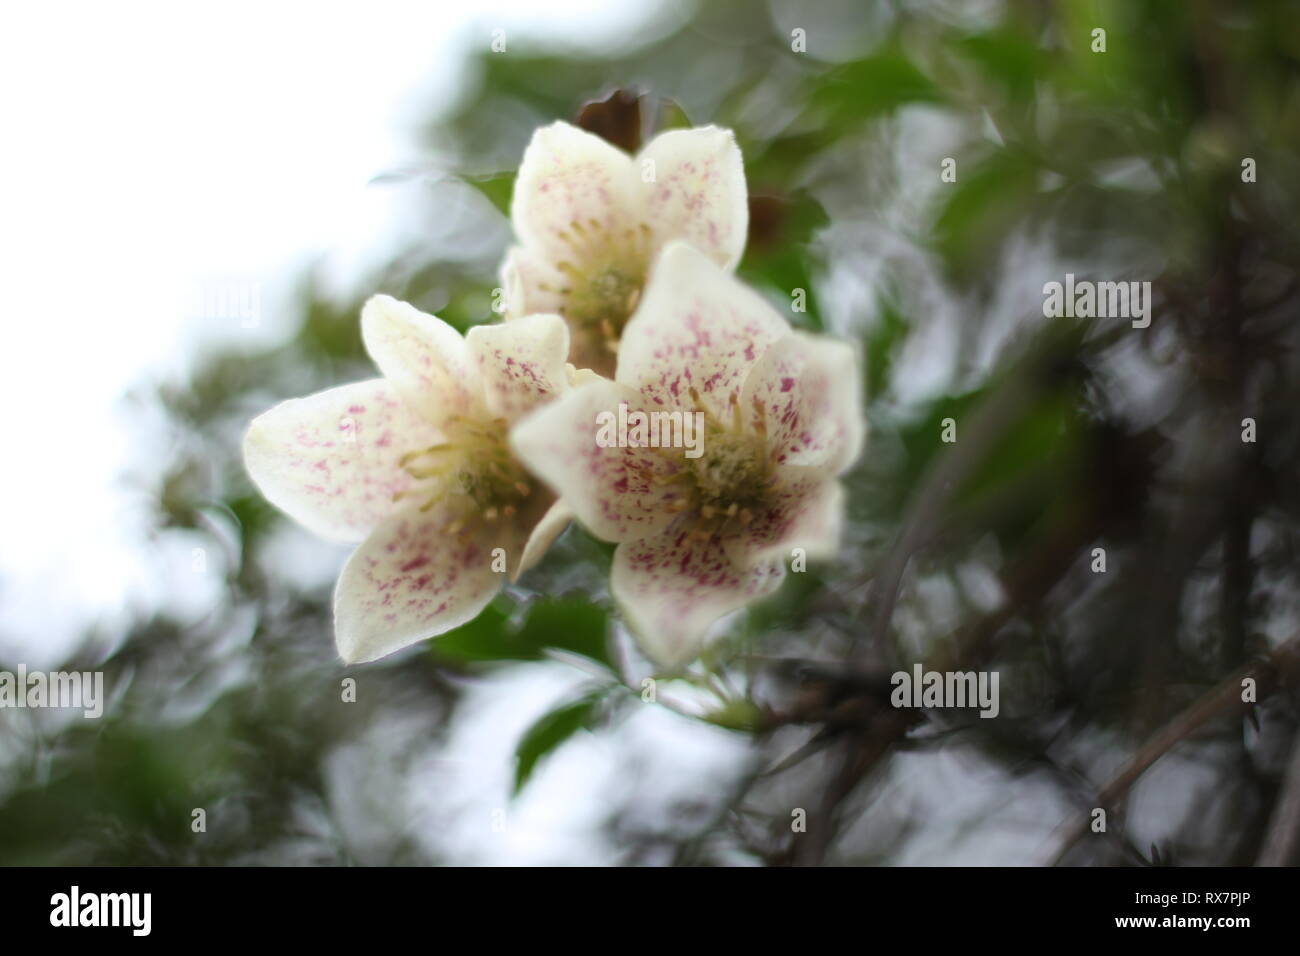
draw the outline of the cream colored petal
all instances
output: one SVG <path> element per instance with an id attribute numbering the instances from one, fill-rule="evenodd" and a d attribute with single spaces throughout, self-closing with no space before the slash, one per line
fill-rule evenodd
<path id="1" fill-rule="evenodd" d="M 286 401 L 253 420 L 245 436 L 242 449 L 247 470 L 264 497 L 314 533 L 333 540 L 359 541 L 397 509 L 393 496 L 410 488 L 414 480 L 398 464 L 404 454 L 442 441 L 440 433 L 401 401 L 384 378 L 334 388 L 305 398 Z"/>
<path id="2" fill-rule="evenodd" d="M 620 447 L 617 420 L 620 401 L 635 409 L 646 407 L 636 393 L 613 382 L 602 380 L 572 390 L 533 413 L 512 429 L 510 438 L 513 449 L 525 466 L 553 489 L 595 535 L 611 542 L 652 534 L 672 520 L 674 504 L 683 492 L 671 479 L 680 467 L 671 456 L 653 448 Z"/>
<path id="3" fill-rule="evenodd" d="M 504 314 L 508 320 L 536 313 L 563 313 L 566 297 L 563 291 L 568 287 L 569 280 L 559 272 L 540 254 L 516 245 L 507 253 L 501 268 L 502 289 L 505 297 Z"/>
<path id="4" fill-rule="evenodd" d="M 726 540 L 726 548 L 739 567 L 772 560 L 788 561 L 795 557 L 794 549 L 799 548 L 807 559 L 817 560 L 833 558 L 838 551 L 845 517 L 845 492 L 839 481 L 826 481 L 818 469 L 787 467 L 778 470 L 778 483 L 771 489 L 768 507 L 758 509 L 749 523 L 738 533 Z"/>
<path id="5" fill-rule="evenodd" d="M 645 205 L 645 221 L 650 227 L 656 249 L 675 239 L 686 240 L 724 269 L 733 269 L 740 260 L 746 244 L 748 225 L 748 197 L 741 153 L 730 130 L 709 126 L 662 133 L 647 145 L 638 157 Z M 643 182 L 653 171 L 653 182 Z"/>
<path id="6" fill-rule="evenodd" d="M 668 408 L 683 407 L 708 411 L 723 421 L 730 421 L 747 375 L 769 345 L 790 333 L 789 325 L 766 301 L 689 245 L 677 241 L 666 248 L 655 265 L 641 302 L 624 330 L 619 349 L 616 381 L 642 391 L 648 401 Z"/>
<path id="7" fill-rule="evenodd" d="M 860 455 L 866 434 L 861 368 L 855 349 L 847 343 L 798 331 L 768 347 L 747 378 L 740 404 L 752 427 L 765 430 L 768 448 L 776 463 L 819 468 L 829 479 L 843 472 Z"/>
<path id="8" fill-rule="evenodd" d="M 525 245 L 556 265 L 574 259 L 575 249 L 588 246 L 593 237 L 620 235 L 639 221 L 638 197 L 631 158 L 601 138 L 561 121 L 537 130 L 525 152 L 514 188 L 511 215 L 517 237 Z"/>
<path id="9" fill-rule="evenodd" d="M 487 409 L 492 416 L 513 421 L 570 387 L 566 366 L 569 347 L 569 333 L 563 319 L 557 315 L 530 315 L 509 322 L 473 327 L 465 337 L 469 353 L 476 366 Z"/>
<path id="10" fill-rule="evenodd" d="M 366 349 L 381 371 L 407 403 L 434 424 L 442 424 L 452 416 L 474 414 L 481 406 L 477 377 L 464 340 L 458 332 L 442 320 L 422 312 L 409 304 L 384 295 L 376 295 L 367 301 L 362 311 L 362 334 Z"/>
<path id="11" fill-rule="evenodd" d="M 654 537 L 619 544 L 611 569 L 611 590 L 646 656 L 667 669 L 677 669 L 697 658 L 706 646 L 710 628 L 721 616 L 776 591 L 784 577 L 784 567 L 779 561 L 761 562 L 745 568 L 735 565 L 717 538 L 701 540 L 692 537 L 687 530 L 672 529 Z"/>
<path id="12" fill-rule="evenodd" d="M 576 368 L 570 363 L 566 368 L 570 386 L 577 387 L 582 385 L 609 381 L 593 370 L 584 368 Z"/>
<path id="13" fill-rule="evenodd" d="M 493 548 L 501 546 L 501 529 L 497 523 L 471 521 L 458 531 L 456 525 L 469 519 L 463 500 L 450 499 L 422 513 L 417 506 L 405 509 L 375 530 L 348 559 L 339 578 L 334 597 L 335 633 L 339 654 L 347 664 L 373 661 L 420 641 L 437 636 L 474 618 L 501 588 L 506 575 L 493 568 Z"/>
<path id="14" fill-rule="evenodd" d="M 574 517 L 573 511 L 562 501 L 556 501 L 532 530 L 524 547 L 522 555 L 512 575 L 511 581 L 517 580 L 520 575 L 536 565 L 542 558 L 548 549 L 566 528 Z"/>

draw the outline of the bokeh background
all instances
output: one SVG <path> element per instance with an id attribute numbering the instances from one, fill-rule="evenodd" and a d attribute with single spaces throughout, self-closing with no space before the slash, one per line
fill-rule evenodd
<path id="1" fill-rule="evenodd" d="M 232 3 L 203 12 L 142 3 L 16 14 L 0 39 L 0 97 L 9 145 L 0 166 L 6 429 L 0 581 L 0 668 L 104 670 L 110 699 L 101 720 L 56 711 L 0 710 L 0 864 L 1231 864 L 1295 861 L 1300 768 L 1294 639 L 1300 626 L 1300 386 L 1296 350 L 1300 304 L 1300 7 L 1291 2 L 649 0 L 645 2 L 321 5 Z M 659 129 L 716 123 L 736 130 L 751 192 L 751 237 L 739 271 L 799 326 L 861 343 L 871 439 L 849 482 L 851 518 L 840 558 L 791 577 L 776 597 L 728 620 L 709 674 L 660 684 L 660 702 L 643 701 L 640 681 L 653 672 L 622 629 L 605 587 L 610 548 L 572 527 L 539 568 L 458 632 L 379 663 L 346 670 L 334 655 L 328 597 L 346 549 L 318 542 L 259 499 L 237 454 L 246 422 L 278 400 L 372 375 L 359 341 L 359 304 L 376 291 L 404 298 L 462 328 L 490 320 L 513 174 L 533 129 L 560 117 L 630 148 Z M 914 664 L 999 671 L 1002 713 L 893 711 L 886 675 Z M 1066 277 L 1152 282 L 1153 323 L 1044 318 L 1043 285 Z M 1095 806 L 1109 808 L 1107 833 L 1073 832 Z M 1240 704 L 1241 678 L 1257 681 L 1258 702 Z"/>

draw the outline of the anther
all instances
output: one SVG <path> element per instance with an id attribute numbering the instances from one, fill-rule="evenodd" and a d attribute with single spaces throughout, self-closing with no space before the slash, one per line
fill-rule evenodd
<path id="1" fill-rule="evenodd" d="M 451 445 L 446 443 L 442 443 L 422 449 L 415 450 L 407 453 L 399 459 L 399 467 L 403 467 L 411 461 L 424 456 L 451 449 Z"/>

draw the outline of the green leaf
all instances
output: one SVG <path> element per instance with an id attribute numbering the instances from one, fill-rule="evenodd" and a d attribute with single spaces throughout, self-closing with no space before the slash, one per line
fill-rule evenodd
<path id="1" fill-rule="evenodd" d="M 763 714 L 753 702 L 742 699 L 735 699 L 715 710 L 704 715 L 705 720 L 721 728 L 744 732 L 754 732 L 760 725 Z"/>
<path id="2" fill-rule="evenodd" d="M 873 118 L 910 103 L 921 102 L 939 102 L 943 98 L 938 88 L 902 53 L 889 51 L 843 65 L 827 73 L 812 96 L 812 105 L 827 108 L 835 120 L 840 122 Z"/>
<path id="3" fill-rule="evenodd" d="M 984 74 L 1004 87 L 1012 98 L 1022 101 L 1032 97 L 1036 81 L 1042 73 L 1045 59 L 1042 49 L 1029 38 L 1017 32 L 1004 29 L 966 36 L 957 43 L 958 49 L 982 68 Z"/>
<path id="4" fill-rule="evenodd" d="M 458 662 L 504 660 L 533 660 L 538 656 L 535 650 L 526 650 L 514 642 L 509 622 L 514 604 L 503 596 L 493 601 L 477 617 L 437 638 L 431 643 L 431 652 L 435 657 Z"/>
<path id="5" fill-rule="evenodd" d="M 865 346 L 866 360 L 866 386 L 869 397 L 874 400 L 885 392 L 889 384 L 891 367 L 909 331 L 911 324 L 892 298 L 887 298 L 882 304 L 878 320 L 868 333 Z"/>
<path id="6" fill-rule="evenodd" d="M 437 658 L 456 662 L 523 661 L 540 660 L 548 649 L 561 650 L 580 655 L 613 670 L 607 649 L 608 613 L 587 599 L 577 597 L 541 598 L 527 606 L 521 620 L 514 620 L 516 607 L 508 598 L 498 597 L 474 620 L 435 639 L 430 652 Z"/>
<path id="7" fill-rule="evenodd" d="M 608 615 L 605 609 L 585 598 L 562 597 L 540 599 L 532 604 L 518 633 L 518 640 L 522 645 L 563 650 L 581 655 L 612 669 L 607 647 Z"/>
<path id="8" fill-rule="evenodd" d="M 1000 149 L 970 171 L 959 169 L 957 183 L 951 186 L 934 228 L 935 245 L 950 267 L 960 274 L 969 274 L 986 262 L 1000 254 L 1002 243 L 1017 227 L 1023 225 L 1038 191 L 1039 167 L 1032 157 L 1018 149 Z"/>
<path id="9" fill-rule="evenodd" d="M 541 759 L 555 750 L 580 730 L 589 726 L 602 695 L 598 693 L 593 693 L 549 711 L 532 724 L 520 740 L 515 751 L 516 764 L 514 786 L 514 795 L 520 793 Z"/>
<path id="10" fill-rule="evenodd" d="M 744 148 L 746 178 L 754 195 L 768 190 L 787 187 L 790 183 L 800 181 L 800 173 L 825 150 L 835 145 L 838 140 L 833 129 L 820 127 L 809 130 L 802 130 L 777 137 L 769 141 L 745 142 Z"/>
<path id="11" fill-rule="evenodd" d="M 814 275 L 815 257 L 808 251 L 814 235 L 828 223 L 828 217 L 820 203 L 809 193 L 802 190 L 786 197 L 754 197 L 751 201 L 750 241 L 738 275 L 755 286 L 772 288 L 786 304 L 783 314 L 795 324 L 817 331 L 823 331 L 823 318 L 815 292 Z M 804 289 L 803 312 L 789 311 L 795 289 Z"/>
<path id="12" fill-rule="evenodd" d="M 470 177 L 463 177 L 464 182 L 480 191 L 503 215 L 509 217 L 514 184 L 516 177 L 516 172 L 508 171 L 486 176 Z"/>
<path id="13" fill-rule="evenodd" d="M 690 129 L 693 125 L 682 106 L 674 100 L 665 98 L 661 101 L 655 128 L 656 133 L 679 129 Z"/>
<path id="14" fill-rule="evenodd" d="M 950 417 L 957 423 L 967 421 L 988 393 L 988 386 L 966 393 L 944 396 L 935 401 L 918 420 L 901 424 L 899 434 L 906 456 L 897 478 L 899 489 L 907 494 L 919 484 L 936 456 L 946 452 L 951 446 L 942 442 L 943 420 Z"/>

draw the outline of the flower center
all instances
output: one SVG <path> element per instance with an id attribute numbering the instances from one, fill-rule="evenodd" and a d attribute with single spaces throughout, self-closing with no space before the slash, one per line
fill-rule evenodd
<path id="1" fill-rule="evenodd" d="M 607 264 L 581 283 L 575 282 L 567 302 L 566 311 L 573 320 L 587 326 L 599 327 L 602 333 L 616 344 L 618 336 L 637 304 L 644 281 L 644 274 L 626 265 Z"/>
<path id="2" fill-rule="evenodd" d="M 736 517 L 742 510 L 751 512 L 763 504 L 770 479 L 767 458 L 763 442 L 757 437 L 723 427 L 715 422 L 707 422 L 701 457 L 690 461 L 690 476 L 694 483 L 702 517 L 709 518 L 718 513 Z"/>
<path id="3" fill-rule="evenodd" d="M 513 517 L 534 492 L 534 482 L 510 452 L 506 439 L 507 423 L 502 419 L 478 421 L 455 417 L 444 424 L 445 442 L 412 451 L 402 457 L 400 464 L 419 484 L 396 495 L 395 499 L 409 496 L 425 498 L 419 509 L 425 512 L 450 495 L 466 498 L 473 512 L 490 521 Z"/>
<path id="4" fill-rule="evenodd" d="M 724 421 L 703 407 L 698 392 L 692 387 L 690 394 L 696 407 L 704 416 L 705 427 L 699 458 L 685 459 L 685 465 L 664 481 L 681 484 L 682 492 L 673 498 L 670 506 L 673 510 L 690 513 L 694 535 L 703 538 L 744 528 L 766 507 L 776 483 L 771 457 L 767 449 L 765 416 L 757 402 L 754 431 L 745 429 L 737 400 L 733 397 L 731 422 Z"/>
<path id="5" fill-rule="evenodd" d="M 566 284 L 557 291 L 564 297 L 563 313 L 574 335 L 574 362 L 581 367 L 589 367 L 603 374 L 612 373 L 614 354 L 624 326 L 636 308 L 645 282 L 649 252 L 650 229 L 644 224 L 618 232 L 605 229 L 596 219 L 584 224 L 574 220 L 559 237 L 574 249 L 573 261 L 566 260 L 556 263 L 556 268 L 565 276 Z"/>

